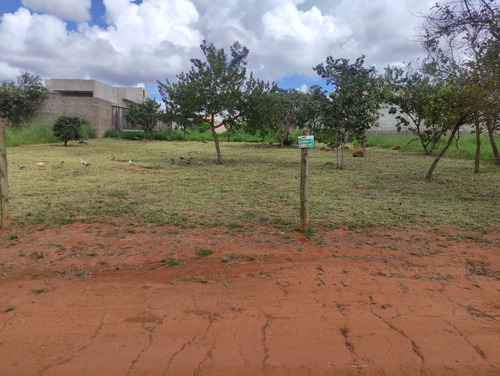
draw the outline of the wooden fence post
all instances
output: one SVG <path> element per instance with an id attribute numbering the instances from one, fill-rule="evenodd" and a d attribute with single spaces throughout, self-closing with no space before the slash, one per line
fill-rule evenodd
<path id="1" fill-rule="evenodd" d="M 308 201 L 308 148 L 301 148 L 301 167 L 300 190 L 300 210 L 301 232 L 309 232 L 309 224 Z M 309 136 L 309 130 L 305 127 L 302 131 L 302 136 Z"/>
<path id="2" fill-rule="evenodd" d="M 7 157 L 5 137 L 5 130 L 3 122 L 0 121 L 0 190 L 1 212 L 1 229 L 6 230 L 10 228 L 10 221 L 8 201 L 8 186 L 7 163 Z"/>

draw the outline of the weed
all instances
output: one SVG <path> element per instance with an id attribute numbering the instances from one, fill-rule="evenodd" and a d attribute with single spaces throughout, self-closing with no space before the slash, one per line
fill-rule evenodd
<path id="1" fill-rule="evenodd" d="M 12 307 L 8 307 L 4 309 L 4 312 L 7 313 L 12 311 L 16 308 Z"/>
<path id="2" fill-rule="evenodd" d="M 87 255 L 88 256 L 89 256 L 93 257 L 98 255 L 98 253 L 94 251 L 90 251 L 92 252 L 88 252 Z"/>
<path id="3" fill-rule="evenodd" d="M 214 251 L 210 249 L 206 249 L 200 248 L 202 249 L 199 249 L 195 252 L 198 257 L 204 257 L 210 255 L 214 253 Z"/>
<path id="4" fill-rule="evenodd" d="M 40 251 L 36 252 L 35 252 L 31 254 L 31 257 L 36 260 L 41 259 L 43 259 L 45 256 L 44 252 Z"/>
<path id="5" fill-rule="evenodd" d="M 10 234 L 9 236 L 9 240 L 18 240 L 18 235 L 16 234 Z"/>
<path id="6" fill-rule="evenodd" d="M 127 196 L 128 194 L 128 192 L 126 191 L 112 191 L 107 194 L 108 197 L 114 197 L 123 198 Z"/>
<path id="7" fill-rule="evenodd" d="M 210 219 L 202 223 L 208 227 L 216 227 L 224 225 L 224 222 L 222 221 L 214 220 Z"/>
<path id="8" fill-rule="evenodd" d="M 256 216 L 256 214 L 252 212 L 246 212 L 241 215 L 240 214 L 240 219 L 244 221 L 248 221 L 254 219 Z"/>
<path id="9" fill-rule="evenodd" d="M 135 234 L 136 233 L 136 229 L 132 228 L 128 228 L 125 230 L 127 233 L 130 233 Z"/>
<path id="10" fill-rule="evenodd" d="M 237 260 L 237 256 L 234 254 L 230 254 L 230 255 L 222 257 L 222 262 L 227 262 L 225 263 L 235 260 Z"/>
<path id="11" fill-rule="evenodd" d="M 292 225 L 294 223 L 293 221 L 278 217 L 277 217 L 273 219 L 274 224 L 286 226 L 287 225 Z"/>
<path id="12" fill-rule="evenodd" d="M 240 223 L 236 221 L 231 221 L 229 222 L 228 222 L 227 226 L 230 228 L 234 229 L 235 228 L 240 228 L 244 226 Z"/>
<path id="13" fill-rule="evenodd" d="M 247 256 L 246 259 L 248 261 L 255 261 L 258 259 L 254 256 Z"/>
<path id="14" fill-rule="evenodd" d="M 302 229 L 301 234 L 304 236 L 309 239 L 311 238 L 314 232 L 314 229 L 311 227 L 310 226 L 308 230 L 303 230 Z"/>
<path id="15" fill-rule="evenodd" d="M 80 269 L 75 272 L 77 273 L 75 273 L 77 277 L 84 277 L 91 274 L 91 273 L 87 271 L 84 269 Z"/>
<path id="16" fill-rule="evenodd" d="M 167 260 L 162 260 L 161 263 L 162 266 L 171 267 L 177 266 L 183 264 L 183 261 L 178 259 L 165 259 Z"/>
<path id="17" fill-rule="evenodd" d="M 265 224 L 269 223 L 269 218 L 266 216 L 260 216 L 259 218 L 259 222 L 263 224 Z"/>
<path id="18" fill-rule="evenodd" d="M 34 293 L 38 295 L 49 291 L 48 289 L 42 288 L 41 289 L 33 290 Z"/>

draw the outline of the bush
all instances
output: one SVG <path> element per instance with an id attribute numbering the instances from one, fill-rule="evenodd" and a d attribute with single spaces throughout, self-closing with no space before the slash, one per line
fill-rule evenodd
<path id="1" fill-rule="evenodd" d="M 60 116 L 55 123 L 53 128 L 54 136 L 58 138 L 63 141 L 66 147 L 68 141 L 73 140 L 78 140 L 82 138 L 82 128 L 85 127 L 87 129 L 91 128 L 89 122 L 85 119 L 77 117 L 64 116 Z"/>

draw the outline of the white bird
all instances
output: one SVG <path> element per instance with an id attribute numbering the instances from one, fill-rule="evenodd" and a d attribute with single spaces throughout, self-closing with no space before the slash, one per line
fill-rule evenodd
<path id="1" fill-rule="evenodd" d="M 38 162 L 37 165 L 41 167 L 45 166 L 45 163 L 41 162 Z"/>
<path id="2" fill-rule="evenodd" d="M 81 164 L 87 167 L 91 164 L 83 160 L 81 160 Z"/>
<path id="3" fill-rule="evenodd" d="M 22 170 L 23 169 L 27 166 L 23 165 L 18 165 L 18 168 Z"/>
<path id="4" fill-rule="evenodd" d="M 129 159 L 128 163 L 131 164 L 133 163 L 132 160 Z"/>

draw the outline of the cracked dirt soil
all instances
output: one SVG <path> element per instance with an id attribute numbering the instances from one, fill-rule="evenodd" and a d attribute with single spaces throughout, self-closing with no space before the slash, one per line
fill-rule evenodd
<path id="1" fill-rule="evenodd" d="M 58 229 L 13 229 L 2 237 L 0 291 L 0 375 L 430 375 L 500 375 L 500 241 L 498 232 L 472 233 L 450 228 L 423 232 L 388 229 L 340 229 L 314 234 L 309 240 L 298 233 L 250 226 L 238 229 L 217 228 L 189 229 L 167 226 L 132 227 L 125 222 L 121 224 L 74 224 Z"/>

